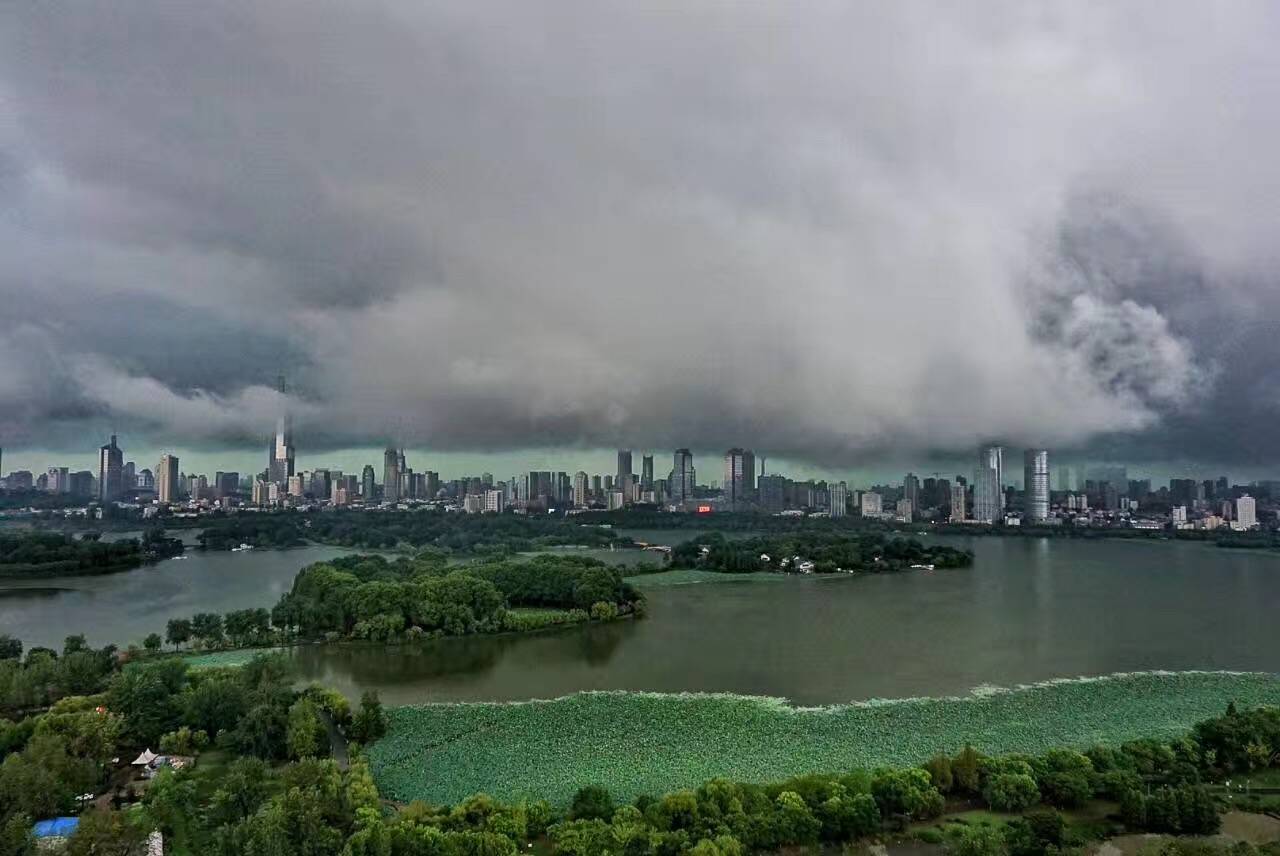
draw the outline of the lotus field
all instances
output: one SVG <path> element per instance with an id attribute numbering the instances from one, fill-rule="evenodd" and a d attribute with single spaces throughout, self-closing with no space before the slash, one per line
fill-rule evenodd
<path id="1" fill-rule="evenodd" d="M 867 702 L 819 708 L 795 708 L 778 699 L 721 694 L 582 693 L 551 701 L 423 705 L 390 709 L 390 733 L 368 750 L 380 792 L 391 799 L 453 803 L 479 791 L 504 800 L 535 796 L 565 805 L 579 786 L 601 784 L 621 800 L 693 786 L 717 776 L 744 781 L 776 781 L 799 773 L 919 763 L 938 751 L 957 752 L 967 741 L 986 753 L 1039 752 L 1052 747 L 1115 744 L 1142 737 L 1172 738 L 1234 702 L 1241 707 L 1280 703 L 1280 676 L 1254 673 L 1164 672 L 1053 681 L 1006 690 L 983 688 L 966 697 Z"/>

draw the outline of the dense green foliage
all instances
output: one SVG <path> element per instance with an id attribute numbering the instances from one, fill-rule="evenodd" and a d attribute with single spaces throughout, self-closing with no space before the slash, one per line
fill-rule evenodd
<path id="1" fill-rule="evenodd" d="M 143 538 L 108 542 L 101 541 L 95 534 L 78 539 L 68 534 L 21 530 L 0 533 L 0 577 L 46 577 L 110 573 L 136 567 L 146 562 L 178 554 L 183 551 L 182 541 L 165 537 L 163 531 L 149 531 Z"/>
<path id="2" fill-rule="evenodd" d="M 678 788 L 641 788 L 625 794 L 585 778 L 560 790 L 558 778 L 531 789 L 556 797 L 557 807 L 534 794 L 505 803 L 479 792 L 438 804 L 414 802 L 391 811 L 383 807 L 373 773 L 356 745 L 349 769 L 328 757 L 333 729 L 371 747 L 375 767 L 404 725 L 402 708 L 388 717 L 375 695 L 367 693 L 355 713 L 338 693 L 318 687 L 295 690 L 282 657 L 258 657 L 239 668 L 194 670 L 181 658 L 145 656 L 133 660 L 86 648 L 82 637 L 70 637 L 60 658 L 40 649 L 27 655 L 33 669 L 82 655 L 97 659 L 96 695 L 66 695 L 47 710 L 0 724 L 0 854 L 34 854 L 28 831 L 33 820 L 77 811 L 77 794 L 101 792 L 117 758 L 146 744 L 177 754 L 202 753 L 194 768 L 159 771 L 134 809 L 85 811 L 68 854 L 132 853 L 153 829 L 164 833 L 170 852 L 214 856 L 269 853 L 284 856 L 513 856 L 541 840 L 552 852 L 585 856 L 608 853 L 630 856 L 710 856 L 775 851 L 794 846 L 836 846 L 942 815 L 947 797 L 1026 814 L 996 826 L 955 828 L 947 844 L 956 856 L 1041 856 L 1080 845 L 1056 810 L 1100 797 L 1117 801 L 1128 829 L 1202 835 L 1219 829 L 1219 805 L 1204 783 L 1243 771 L 1276 768 L 1280 759 L 1280 709 L 1235 708 L 1165 742 L 1152 736 L 1079 751 L 1057 747 L 1035 754 L 989 757 L 967 744 L 954 755 L 935 752 L 923 767 L 849 765 L 833 754 L 811 768 L 842 771 L 761 777 L 762 784 L 719 777 Z M 1164 692 L 1168 708 L 1202 701 L 1209 678 L 1244 701 L 1276 692 L 1276 679 L 1236 675 L 1159 675 L 1086 682 L 1138 698 L 1147 707 Z M 1062 684 L 937 704 L 964 705 L 1002 699 L 1007 703 L 982 710 L 986 727 L 1070 701 L 1060 691 L 1080 684 Z M 919 701 L 862 706 L 875 727 L 918 742 L 925 719 L 949 718 L 950 708 Z M 495 709 L 533 710 L 564 733 L 563 738 L 527 728 L 526 743 L 550 739 L 558 752 L 585 737 L 553 705 L 470 705 L 486 712 L 484 738 L 506 739 Z M 625 716 L 614 725 L 632 748 L 620 753 L 607 743 L 584 746 L 610 764 L 661 764 L 653 742 Z M 792 719 L 827 719 L 832 734 L 853 727 L 843 709 L 806 711 L 783 708 Z M 1055 688 L 1058 695 L 1027 707 L 1025 695 Z M 431 740 L 453 743 L 460 735 L 439 730 Z M 482 769 L 494 756 L 479 751 L 472 762 Z M 903 706 L 925 715 L 900 720 Z M 592 698 L 616 702 L 629 696 L 598 694 Z M 717 723 L 722 732 L 738 725 L 730 720 Z M 851 737 L 865 740 L 868 732 L 854 728 Z M 713 718 L 724 711 L 694 709 Z"/>
<path id="3" fill-rule="evenodd" d="M 972 564 L 972 552 L 939 545 L 926 546 L 913 539 L 887 537 L 877 533 L 807 532 L 792 534 L 777 534 L 730 540 L 719 533 L 711 533 L 680 544 L 673 549 L 670 562 L 675 566 L 736 573 L 767 571 L 794 573 L 804 567 L 814 573 L 825 573 L 863 571 L 875 572 L 900 570 L 914 564 L 933 565 L 939 568 L 963 567 Z"/>
<path id="4" fill-rule="evenodd" d="M 201 543 L 211 549 L 228 549 L 243 542 L 263 547 L 292 546 L 309 541 L 367 549 L 418 548 L 429 547 L 453 554 L 474 554 L 524 552 L 557 545 L 607 546 L 619 539 L 609 530 L 579 526 L 561 516 L 549 515 L 486 514 L 478 515 L 423 509 L 408 511 L 331 510 L 320 512 L 240 515 L 212 521 L 200 534 Z"/>
<path id="5" fill-rule="evenodd" d="M 527 561 L 495 561 L 455 566 L 433 551 L 391 562 L 379 556 L 350 556 L 308 566 L 299 573 L 292 588 L 272 611 L 272 621 L 278 628 L 293 629 L 310 638 L 329 634 L 384 641 L 417 635 L 461 635 L 508 630 L 525 630 L 560 622 L 508 611 L 513 607 L 544 607 L 580 611 L 602 619 L 633 612 L 643 598 L 610 567 L 598 561 L 579 557 L 539 556 Z"/>
<path id="6" fill-rule="evenodd" d="M 962 698 L 869 703 L 819 708 L 794 708 L 777 699 L 725 695 L 668 695 L 641 693 L 582 693 L 556 700 L 500 704 L 445 704 L 392 708 L 389 735 L 370 748 L 370 760 L 382 790 L 394 798 L 450 802 L 481 789 L 503 798 L 540 796 L 564 803 L 583 782 L 598 783 L 622 798 L 686 787 L 715 776 L 763 782 L 816 770 L 919 764 L 941 751 L 953 753 L 969 743 L 985 753 L 1042 752 L 1055 747 L 1115 746 L 1144 737 L 1172 738 L 1235 701 L 1243 706 L 1280 704 L 1280 679 L 1272 675 L 1208 673 L 1153 673 L 1059 682 Z M 972 781 L 978 773 L 963 766 L 952 775 Z M 1054 784 L 1068 793 L 1070 781 Z"/>

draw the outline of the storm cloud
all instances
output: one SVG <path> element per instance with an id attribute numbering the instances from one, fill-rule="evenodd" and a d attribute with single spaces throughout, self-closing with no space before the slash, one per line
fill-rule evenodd
<path id="1" fill-rule="evenodd" d="M 273 379 L 287 371 L 299 437 L 312 448 L 395 440 L 442 450 L 568 445 L 714 448 L 742 443 L 787 458 L 843 465 L 891 449 L 951 452 L 994 438 L 1066 449 L 1102 445 L 1131 454 L 1274 462 L 1270 428 L 1279 414 L 1280 164 L 1280 14 L 1274 4 L 882 3 L 515 3 L 91 2 L 5 4 L 0 18 L 0 424 L 7 445 L 64 438 L 105 421 L 157 439 L 235 445 L 257 442 L 282 405 Z"/>

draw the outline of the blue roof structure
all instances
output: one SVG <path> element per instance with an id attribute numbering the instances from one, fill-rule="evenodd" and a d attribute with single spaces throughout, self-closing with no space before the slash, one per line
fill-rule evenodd
<path id="1" fill-rule="evenodd" d="M 33 826 L 33 835 L 37 838 L 62 837 L 68 837 L 74 833 L 79 826 L 79 817 L 60 817 L 38 822 Z"/>

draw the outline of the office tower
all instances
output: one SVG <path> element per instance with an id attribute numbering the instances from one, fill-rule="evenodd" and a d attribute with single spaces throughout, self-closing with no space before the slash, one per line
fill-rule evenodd
<path id="1" fill-rule="evenodd" d="M 752 451 L 734 447 L 724 454 L 724 475 L 723 490 L 724 498 L 731 510 L 744 504 L 754 498 L 755 484 L 755 458 Z"/>
<path id="2" fill-rule="evenodd" d="M 642 457 L 642 470 L 640 483 L 642 490 L 648 491 L 653 489 L 654 483 L 654 459 L 652 455 L 646 455 Z"/>
<path id="3" fill-rule="evenodd" d="M 122 491 L 129 491 L 136 488 L 136 466 L 135 462 L 129 461 L 124 464 L 122 471 Z"/>
<path id="4" fill-rule="evenodd" d="M 376 480 L 374 467 L 371 465 L 365 465 L 362 470 L 361 481 L 361 495 L 365 502 L 373 500 L 376 490 Z"/>
<path id="5" fill-rule="evenodd" d="M 905 498 L 899 500 L 896 506 L 896 515 L 902 522 L 912 522 L 914 515 L 914 504 L 909 500 Z"/>
<path id="6" fill-rule="evenodd" d="M 672 503 L 679 504 L 693 498 L 695 490 L 696 474 L 691 452 L 687 449 L 676 449 L 673 456 L 673 467 L 670 477 L 670 498 Z"/>
<path id="7" fill-rule="evenodd" d="M 1049 515 L 1050 493 L 1050 473 L 1048 451 L 1040 449 L 1027 449 L 1024 453 L 1024 517 L 1032 521 L 1045 521 Z"/>
<path id="8" fill-rule="evenodd" d="M 400 498 L 400 489 L 401 483 L 400 464 L 404 456 L 394 448 L 388 447 L 384 453 L 384 468 L 383 499 L 387 502 L 398 502 Z"/>
<path id="9" fill-rule="evenodd" d="M 965 486 L 958 482 L 950 486 L 950 513 L 949 518 L 950 522 L 963 522 L 966 518 L 966 495 Z"/>
<path id="10" fill-rule="evenodd" d="M 463 509 L 465 513 L 472 514 L 480 514 L 484 509 L 484 498 L 477 494 L 466 494 L 463 501 Z"/>
<path id="11" fill-rule="evenodd" d="M 431 499 L 436 498 L 441 488 L 441 480 L 438 472 L 428 470 L 425 474 L 426 498 Z"/>
<path id="12" fill-rule="evenodd" d="M 69 478 L 69 491 L 72 495 L 90 497 L 97 495 L 100 496 L 100 491 L 96 490 L 94 474 L 87 470 L 70 473 Z"/>
<path id="13" fill-rule="evenodd" d="M 632 474 L 632 452 L 629 450 L 618 450 L 617 455 L 617 471 L 615 477 L 615 483 Z"/>
<path id="14" fill-rule="evenodd" d="M 112 434 L 109 443 L 99 448 L 98 495 L 99 500 L 105 502 L 116 499 L 123 491 L 123 451 L 118 447 L 116 434 Z"/>
<path id="15" fill-rule="evenodd" d="M 156 480 L 155 475 L 150 469 L 144 468 L 138 472 L 137 481 L 137 488 L 141 490 L 155 490 L 156 486 Z"/>
<path id="16" fill-rule="evenodd" d="M 602 497 L 603 489 L 601 476 L 597 474 L 591 477 L 591 492 L 594 497 L 598 498 Z"/>
<path id="17" fill-rule="evenodd" d="M 582 508 L 588 506 L 588 493 L 589 487 L 588 476 L 584 471 L 580 471 L 574 474 L 573 489 L 573 504 L 578 507 Z"/>
<path id="18" fill-rule="evenodd" d="M 494 513 L 503 513 L 505 506 L 505 500 L 504 491 L 497 489 L 487 489 L 484 494 L 484 511 Z"/>
<path id="19" fill-rule="evenodd" d="M 179 459 L 176 455 L 164 454 L 161 458 L 156 471 L 157 492 L 159 501 L 167 503 L 175 502 L 179 495 Z"/>
<path id="20" fill-rule="evenodd" d="M 829 516 L 834 519 L 845 517 L 847 512 L 848 494 L 848 488 L 846 482 L 841 482 L 831 485 L 829 492 Z"/>
<path id="21" fill-rule="evenodd" d="M 758 499 L 761 506 L 765 511 L 775 514 L 785 509 L 787 504 L 788 480 L 785 476 L 775 474 L 773 475 L 761 475 L 758 480 Z"/>
<path id="22" fill-rule="evenodd" d="M 606 493 L 612 491 L 614 488 L 614 479 L 612 475 L 606 474 L 603 478 L 603 488 Z"/>
<path id="23" fill-rule="evenodd" d="M 238 472 L 227 472 L 219 471 L 215 473 L 215 483 L 214 481 L 215 494 L 218 498 L 222 498 L 236 495 L 238 493 L 240 477 Z"/>
<path id="24" fill-rule="evenodd" d="M 920 479 L 912 473 L 908 473 L 904 478 L 903 487 L 903 498 L 910 502 L 912 509 L 920 508 Z"/>
<path id="25" fill-rule="evenodd" d="M 1002 493 L 999 488 L 1001 471 L 995 466 L 1002 463 L 1002 455 L 990 454 L 998 449 L 986 449 L 980 455 L 978 465 L 975 469 L 974 480 L 973 520 L 989 523 L 1002 519 Z"/>
<path id="26" fill-rule="evenodd" d="M 254 479 L 252 490 L 251 499 L 253 504 L 258 506 L 267 505 L 270 500 L 268 486 L 268 482 L 262 478 Z"/>
<path id="27" fill-rule="evenodd" d="M 881 494 L 871 491 L 862 494 L 860 505 L 861 516 L 871 518 L 882 516 L 882 498 Z"/>
<path id="28" fill-rule="evenodd" d="M 1057 490 L 1063 492 L 1067 492 L 1071 490 L 1070 475 L 1070 467 L 1060 466 L 1057 470 Z"/>
<path id="29" fill-rule="evenodd" d="M 623 508 L 625 502 L 625 498 L 623 492 L 619 490 L 611 490 L 607 492 L 607 508 L 611 511 Z"/>
<path id="30" fill-rule="evenodd" d="M 1236 500 L 1236 522 L 1239 528 L 1244 529 L 1252 528 L 1257 525 L 1256 506 L 1255 499 L 1246 493 Z"/>
<path id="31" fill-rule="evenodd" d="M 60 494 L 70 492 L 70 481 L 69 468 L 65 467 L 50 467 L 47 472 L 46 486 L 46 490 L 51 493 Z"/>
<path id="32" fill-rule="evenodd" d="M 1226 476 L 1221 476 L 1216 480 L 1215 487 L 1215 495 L 1220 498 L 1229 498 L 1231 492 L 1228 480 Z"/>
<path id="33" fill-rule="evenodd" d="M 281 485 L 286 484 L 288 479 L 295 474 L 295 450 L 293 445 L 291 416 L 286 409 L 278 419 L 275 435 L 269 449 L 268 480 Z M 287 393 L 285 378 L 281 375 L 278 382 L 278 389 L 282 397 Z"/>
<path id="34" fill-rule="evenodd" d="M 309 486 L 309 492 L 311 496 L 317 499 L 326 499 L 330 498 L 332 489 L 332 478 L 328 469 L 318 468 L 312 471 Z"/>
<path id="35" fill-rule="evenodd" d="M 188 491 L 192 500 L 199 500 L 205 498 L 208 492 L 208 481 L 206 476 L 202 475 L 197 476 L 193 474 L 188 481 Z"/>
<path id="36" fill-rule="evenodd" d="M 996 508 L 997 514 L 992 518 L 1002 517 L 1005 509 L 1004 489 L 1005 481 L 1003 466 L 1003 448 L 999 446 L 990 446 L 981 451 L 979 464 L 995 472 L 995 490 L 997 507 Z M 975 507 L 977 502 L 975 498 Z"/>

